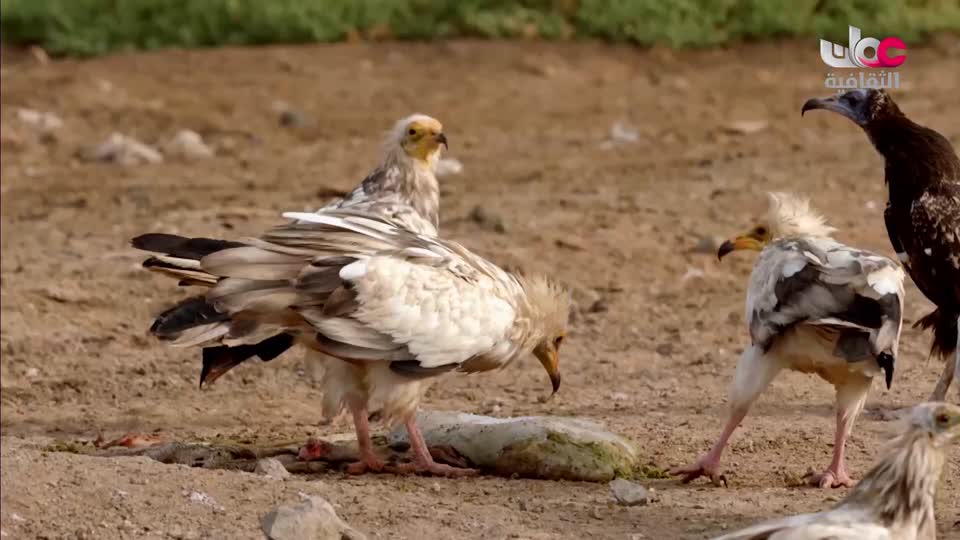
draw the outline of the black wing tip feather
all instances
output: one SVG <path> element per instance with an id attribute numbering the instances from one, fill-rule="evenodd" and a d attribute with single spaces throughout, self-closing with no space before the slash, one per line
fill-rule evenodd
<path id="1" fill-rule="evenodd" d="M 179 333 L 196 326 L 226 320 L 227 316 L 219 312 L 201 296 L 194 296 L 186 299 L 169 308 L 157 316 L 150 328 L 149 333 L 161 339 L 175 339 Z"/>
<path id="2" fill-rule="evenodd" d="M 176 257 L 198 260 L 205 256 L 215 252 L 227 249 L 245 246 L 245 243 L 200 237 L 190 238 L 164 233 L 148 233 L 136 237 L 131 240 L 131 244 L 134 248 L 149 252 L 162 253 Z"/>
<path id="3" fill-rule="evenodd" d="M 940 309 L 936 309 L 914 323 L 913 327 L 925 330 L 929 329 L 933 329 L 933 339 L 930 351 L 930 356 L 936 356 L 945 360 L 952 356 L 956 349 L 956 345 L 960 329 L 957 324 L 957 315 L 944 315 Z"/>
<path id="4" fill-rule="evenodd" d="M 145 251 L 166 253 L 171 248 L 179 245 L 188 240 L 186 237 L 164 233 L 148 233 L 134 237 L 131 241 L 132 247 Z"/>

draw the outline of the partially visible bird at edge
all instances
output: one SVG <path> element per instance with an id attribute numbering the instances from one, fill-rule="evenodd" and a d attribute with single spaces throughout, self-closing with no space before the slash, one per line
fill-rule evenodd
<path id="1" fill-rule="evenodd" d="M 916 406 L 909 411 L 898 434 L 887 444 L 880 459 L 839 503 L 830 510 L 772 520 L 721 536 L 713 540 L 933 540 L 936 536 L 935 501 L 937 487 L 946 460 L 945 453 L 949 445 L 960 439 L 960 407 L 940 402 L 928 402 Z"/>
<path id="2" fill-rule="evenodd" d="M 913 122 L 903 113 L 890 95 L 880 89 L 856 89 L 837 96 L 807 100 L 801 112 L 819 109 L 835 112 L 860 126 L 885 162 L 885 182 L 888 189 L 888 201 L 883 215 L 890 242 L 914 283 L 937 308 L 914 323 L 917 327 L 934 330 L 930 355 L 940 357 L 947 363 L 930 397 L 931 401 L 943 401 L 955 376 L 960 376 L 960 240 L 960 159 L 949 141 L 936 131 Z"/>

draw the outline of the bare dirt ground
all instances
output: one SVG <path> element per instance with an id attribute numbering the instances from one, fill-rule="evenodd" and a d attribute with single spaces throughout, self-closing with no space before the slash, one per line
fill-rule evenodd
<path id="1" fill-rule="evenodd" d="M 198 390 L 199 350 L 169 350 L 144 335 L 153 315 L 187 293 L 138 268 L 143 255 L 128 247 L 128 238 L 147 230 L 241 238 L 278 222 L 280 211 L 316 208 L 335 190 L 350 189 L 377 160 L 381 133 L 400 117 L 417 110 L 443 119 L 453 155 L 464 163 L 464 173 L 443 179 L 442 231 L 498 261 L 553 273 L 598 305 L 577 317 L 563 355 L 564 387 L 549 405 L 537 400 L 550 389 L 539 365 L 531 360 L 494 375 L 446 378 L 428 393 L 425 407 L 507 415 L 552 414 L 593 418 L 637 441 L 645 460 L 661 468 L 687 463 L 709 447 L 725 419 L 726 386 L 747 337 L 741 312 L 752 255 L 739 253 L 718 265 L 715 256 L 693 251 L 702 237 L 727 237 L 746 229 L 765 207 L 764 190 L 808 192 L 849 243 L 891 254 L 880 216 L 885 199 L 881 161 L 857 127 L 831 114 L 799 115 L 804 99 L 822 94 L 825 71 L 812 42 L 740 47 L 706 52 L 673 52 L 598 45 L 457 42 L 445 44 L 361 44 L 155 53 L 49 63 L 4 59 L 2 80 L 2 528 L 10 538 L 260 538 L 259 518 L 275 505 L 296 500 L 297 491 L 326 496 L 348 522 L 376 539 L 521 538 L 699 539 L 764 518 L 830 507 L 844 492 L 791 487 L 789 479 L 828 464 L 833 430 L 832 387 L 811 376 L 784 373 L 760 399 L 725 455 L 729 488 L 651 479 L 662 500 L 647 507 L 616 507 L 606 485 L 493 478 L 455 480 L 330 474 L 278 482 L 250 474 L 166 466 L 141 458 L 103 459 L 39 451 L 51 438 L 82 439 L 156 430 L 173 436 L 303 438 L 350 430 L 347 419 L 319 427 L 316 389 L 296 352 L 269 363 L 249 362 L 203 391 Z M 852 472 L 860 476 L 877 456 L 891 425 L 876 413 L 925 400 L 942 366 L 925 358 L 930 337 L 905 328 L 894 388 L 876 383 L 849 447 Z M 960 122 L 955 89 L 960 63 L 955 46 L 910 50 L 897 99 L 908 114 L 960 143 Z M 180 129 L 197 130 L 218 152 L 212 159 L 127 167 L 81 162 L 74 152 L 117 131 L 159 145 Z M 939 489 L 939 537 L 960 539 L 960 455 L 954 450 Z M 56 113 L 65 125 L 45 140 L 17 118 L 17 106 Z M 271 104 L 285 100 L 312 121 L 305 127 L 281 127 Z M 503 217 L 505 235 L 467 217 L 478 204 Z M 911 283 L 905 317 L 914 320 L 930 307 Z M 616 121 L 636 129 L 636 141 L 610 142 Z M 736 121 L 765 121 L 760 132 L 737 135 L 727 128 Z M 190 502 L 190 491 L 207 492 L 222 509 Z"/>

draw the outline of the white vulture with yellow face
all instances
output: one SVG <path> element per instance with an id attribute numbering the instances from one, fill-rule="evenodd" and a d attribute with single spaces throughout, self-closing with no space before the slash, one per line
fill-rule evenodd
<path id="1" fill-rule="evenodd" d="M 944 403 L 932 402 L 919 405 L 910 410 L 900 434 L 890 442 L 883 456 L 842 501 L 830 510 L 769 521 L 714 539 L 721 540 L 931 540 L 936 539 L 935 496 L 938 482 L 944 466 L 946 448 L 960 437 L 960 407 Z"/>
<path id="2" fill-rule="evenodd" d="M 330 208 L 316 213 L 288 213 L 283 215 L 296 221 L 238 245 L 211 252 L 200 259 L 200 269 L 217 283 L 203 296 L 187 300 L 163 313 L 154 324 L 152 333 L 177 345 L 245 347 L 263 342 L 265 336 L 288 335 L 304 346 L 327 355 L 339 378 L 324 386 L 324 408 L 333 413 L 344 406 L 352 410 L 362 459 L 348 468 L 351 473 L 384 470 L 384 462 L 373 452 L 367 418 L 374 413 L 392 423 L 406 423 L 415 460 L 400 471 L 455 475 L 472 472 L 434 463 L 413 418 L 427 383 L 450 370 L 470 373 L 502 368 L 522 356 L 533 353 L 548 371 L 555 392 L 559 386 L 559 348 L 565 336 L 569 305 L 568 293 L 546 278 L 510 274 L 456 243 L 401 228 L 381 215 Z"/>
<path id="3" fill-rule="evenodd" d="M 387 134 L 382 162 L 353 190 L 343 198 L 332 202 L 318 211 L 340 208 L 363 212 L 380 214 L 406 229 L 423 234 L 436 235 L 439 224 L 439 186 L 435 173 L 437 164 L 441 156 L 441 147 L 447 148 L 447 138 L 439 121 L 427 115 L 413 114 L 398 121 Z"/>
<path id="4" fill-rule="evenodd" d="M 687 482 L 705 474 L 718 484 L 722 478 L 719 463 L 725 445 L 757 397 L 783 368 L 817 374 L 836 388 L 836 428 L 832 461 L 825 471 L 810 476 L 810 482 L 821 487 L 852 486 L 853 482 L 845 469 L 845 442 L 861 410 L 874 376 L 883 374 L 887 387 L 891 386 L 902 321 L 904 273 L 900 265 L 889 258 L 842 244 L 832 237 L 834 232 L 821 215 L 811 209 L 808 200 L 791 194 L 771 193 L 768 216 L 747 233 L 723 244 L 717 256 L 722 257 L 735 250 L 762 250 L 750 276 L 746 305 L 746 315 L 751 343 L 741 355 L 730 391 L 731 411 L 726 426 L 712 449 L 693 465 L 673 470 Z"/>

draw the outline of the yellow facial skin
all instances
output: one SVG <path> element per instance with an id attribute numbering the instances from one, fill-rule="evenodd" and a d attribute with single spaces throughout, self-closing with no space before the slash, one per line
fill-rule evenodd
<path id="1" fill-rule="evenodd" d="M 748 250 L 761 251 L 772 238 L 770 230 L 766 225 L 761 224 L 754 227 L 748 232 L 739 236 L 732 240 L 725 241 L 720 247 L 718 251 L 718 259 L 722 260 L 723 257 L 732 252 L 738 250 Z"/>
<path id="2" fill-rule="evenodd" d="M 557 392 L 561 383 L 561 376 L 559 370 L 559 349 L 565 336 L 561 334 L 552 339 L 543 341 L 535 347 L 533 353 L 540 361 L 550 378 L 553 390 L 551 396 Z"/>
<path id="3" fill-rule="evenodd" d="M 447 140 L 442 130 L 442 125 L 436 121 L 414 121 L 408 125 L 401 141 L 401 146 L 410 157 L 423 161 L 428 161 L 439 149 L 441 145 L 447 149 Z"/>

